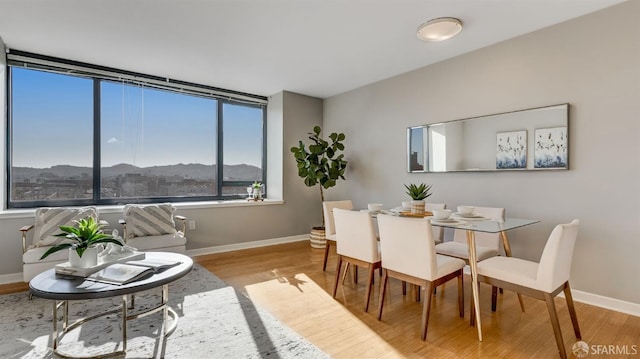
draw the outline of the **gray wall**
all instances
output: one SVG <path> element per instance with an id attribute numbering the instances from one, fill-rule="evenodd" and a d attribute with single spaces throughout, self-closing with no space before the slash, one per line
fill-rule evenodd
<path id="1" fill-rule="evenodd" d="M 269 154 L 275 162 L 279 156 L 282 160 L 280 167 L 276 164 L 273 171 L 280 172 L 285 204 L 236 207 L 204 208 L 180 208 L 178 212 L 196 221 L 196 230 L 188 231 L 187 250 L 299 235 L 309 233 L 311 226 L 321 224 L 321 207 L 318 189 L 307 188 L 297 174 L 296 166 L 289 148 L 297 144 L 298 139 L 304 139 L 314 126 L 322 124 L 322 100 L 287 92 L 272 95 L 268 111 L 269 130 L 281 131 L 282 133 L 267 135 L 282 139 L 282 143 L 275 143 L 272 148 L 281 153 Z M 18 273 L 22 271 L 21 252 L 21 243 L 18 229 L 24 225 L 33 224 L 33 215 L 10 213 L 0 214 L 0 230 L 3 244 L 0 253 L 0 275 Z M 102 218 L 115 225 L 122 216 L 111 209 L 111 213 L 100 214 Z M 273 179 L 273 185 L 277 187 L 277 180 Z M 275 174 L 271 173 L 269 178 Z M 5 90 L 0 86 L 1 91 Z"/>
<path id="2" fill-rule="evenodd" d="M 571 280 L 574 289 L 640 304 L 640 287 L 638 283 L 640 243 L 640 123 L 640 25 L 636 18 L 640 11 L 640 1 L 630 1 L 623 4 L 358 89 L 325 100 L 324 123 L 327 131 L 342 131 L 346 133 L 346 157 L 351 161 L 346 184 L 328 194 L 329 199 L 351 198 L 359 208 L 373 201 L 393 208 L 409 197 L 404 196 L 403 183 L 424 181 L 433 184 L 432 202 L 446 202 L 450 208 L 463 203 L 506 208 L 507 217 L 540 218 L 541 223 L 509 233 L 515 256 L 538 260 L 549 233 L 555 224 L 581 218 L 581 229 L 574 255 Z M 555 104 L 570 103 L 570 171 L 407 174 L 406 169 L 406 127 Z"/>

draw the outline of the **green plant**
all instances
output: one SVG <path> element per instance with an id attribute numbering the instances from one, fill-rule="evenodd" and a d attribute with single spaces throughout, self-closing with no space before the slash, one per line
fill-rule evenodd
<path id="1" fill-rule="evenodd" d="M 339 153 L 346 148 L 342 142 L 347 137 L 342 133 L 331 133 L 329 136 L 331 143 L 320 137 L 321 131 L 320 126 L 315 126 L 312 132 L 308 133 L 309 139 L 313 142 L 308 145 L 308 151 L 303 141 L 299 141 L 299 145 L 290 149 L 294 156 L 297 163 L 298 173 L 299 177 L 303 178 L 306 186 L 311 187 L 319 185 L 322 203 L 324 199 L 323 189 L 328 189 L 334 186 L 339 179 L 345 180 L 344 175 L 348 162 L 344 160 L 344 154 Z M 322 226 L 324 229 L 324 216 L 322 219 Z"/>
<path id="2" fill-rule="evenodd" d="M 430 192 L 432 185 L 428 185 L 424 183 L 418 185 L 414 184 L 404 185 L 407 190 L 406 194 L 407 194 L 414 200 L 423 200 L 431 196 Z"/>
<path id="3" fill-rule="evenodd" d="M 53 236 L 60 237 L 65 237 L 73 242 L 65 242 L 54 246 L 45 252 L 40 259 L 44 259 L 51 254 L 64 249 L 69 248 L 75 249 L 79 257 L 81 258 L 86 249 L 100 243 L 113 243 L 122 246 L 122 244 L 117 240 L 113 239 L 113 237 L 102 232 L 104 225 L 96 222 L 93 217 L 87 217 L 76 222 L 78 226 L 60 226 L 60 230 L 64 232 Z"/>

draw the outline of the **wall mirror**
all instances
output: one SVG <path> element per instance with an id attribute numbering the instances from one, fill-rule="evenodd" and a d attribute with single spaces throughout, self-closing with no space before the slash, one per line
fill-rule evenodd
<path id="1" fill-rule="evenodd" d="M 568 132 L 569 104 L 556 105 L 451 121 L 407 128 L 407 155 L 409 172 L 444 172 L 467 171 L 526 170 L 568 169 Z"/>

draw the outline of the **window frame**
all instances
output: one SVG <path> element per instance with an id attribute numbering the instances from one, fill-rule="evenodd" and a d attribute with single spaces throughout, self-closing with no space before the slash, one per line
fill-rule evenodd
<path id="1" fill-rule="evenodd" d="M 51 206 L 116 205 L 131 203 L 186 202 L 218 201 L 223 200 L 244 199 L 247 195 L 223 195 L 222 191 L 223 187 L 250 186 L 254 181 L 223 181 L 224 160 L 223 105 L 228 104 L 257 108 L 262 110 L 262 156 L 261 161 L 262 183 L 267 189 L 267 97 L 198 84 L 85 63 L 14 50 L 7 52 L 6 73 L 6 99 L 7 99 L 5 168 L 6 178 L 6 193 L 5 208 L 12 209 Z M 126 79 L 142 83 L 146 86 L 176 93 L 202 97 L 216 100 L 217 111 L 216 132 L 217 149 L 215 157 L 216 169 L 216 195 L 188 196 L 119 197 L 115 198 L 101 198 L 101 100 L 101 81 L 112 81 Z M 22 68 L 52 72 L 64 75 L 93 79 L 93 196 L 86 199 L 26 200 L 12 201 L 12 187 L 13 115 L 12 82 L 13 68 Z M 74 74 L 64 73 L 74 71 Z"/>

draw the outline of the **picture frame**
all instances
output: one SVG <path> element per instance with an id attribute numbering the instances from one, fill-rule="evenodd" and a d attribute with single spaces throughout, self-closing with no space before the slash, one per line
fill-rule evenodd
<path id="1" fill-rule="evenodd" d="M 504 170 L 507 169 L 527 169 L 527 130 L 517 130 L 519 131 L 501 132 L 496 133 L 496 169 Z"/>
<path id="2" fill-rule="evenodd" d="M 538 169 L 559 168 L 568 168 L 568 131 L 567 127 L 554 127 L 550 128 L 545 128 L 535 129 L 534 134 L 534 168 Z"/>

